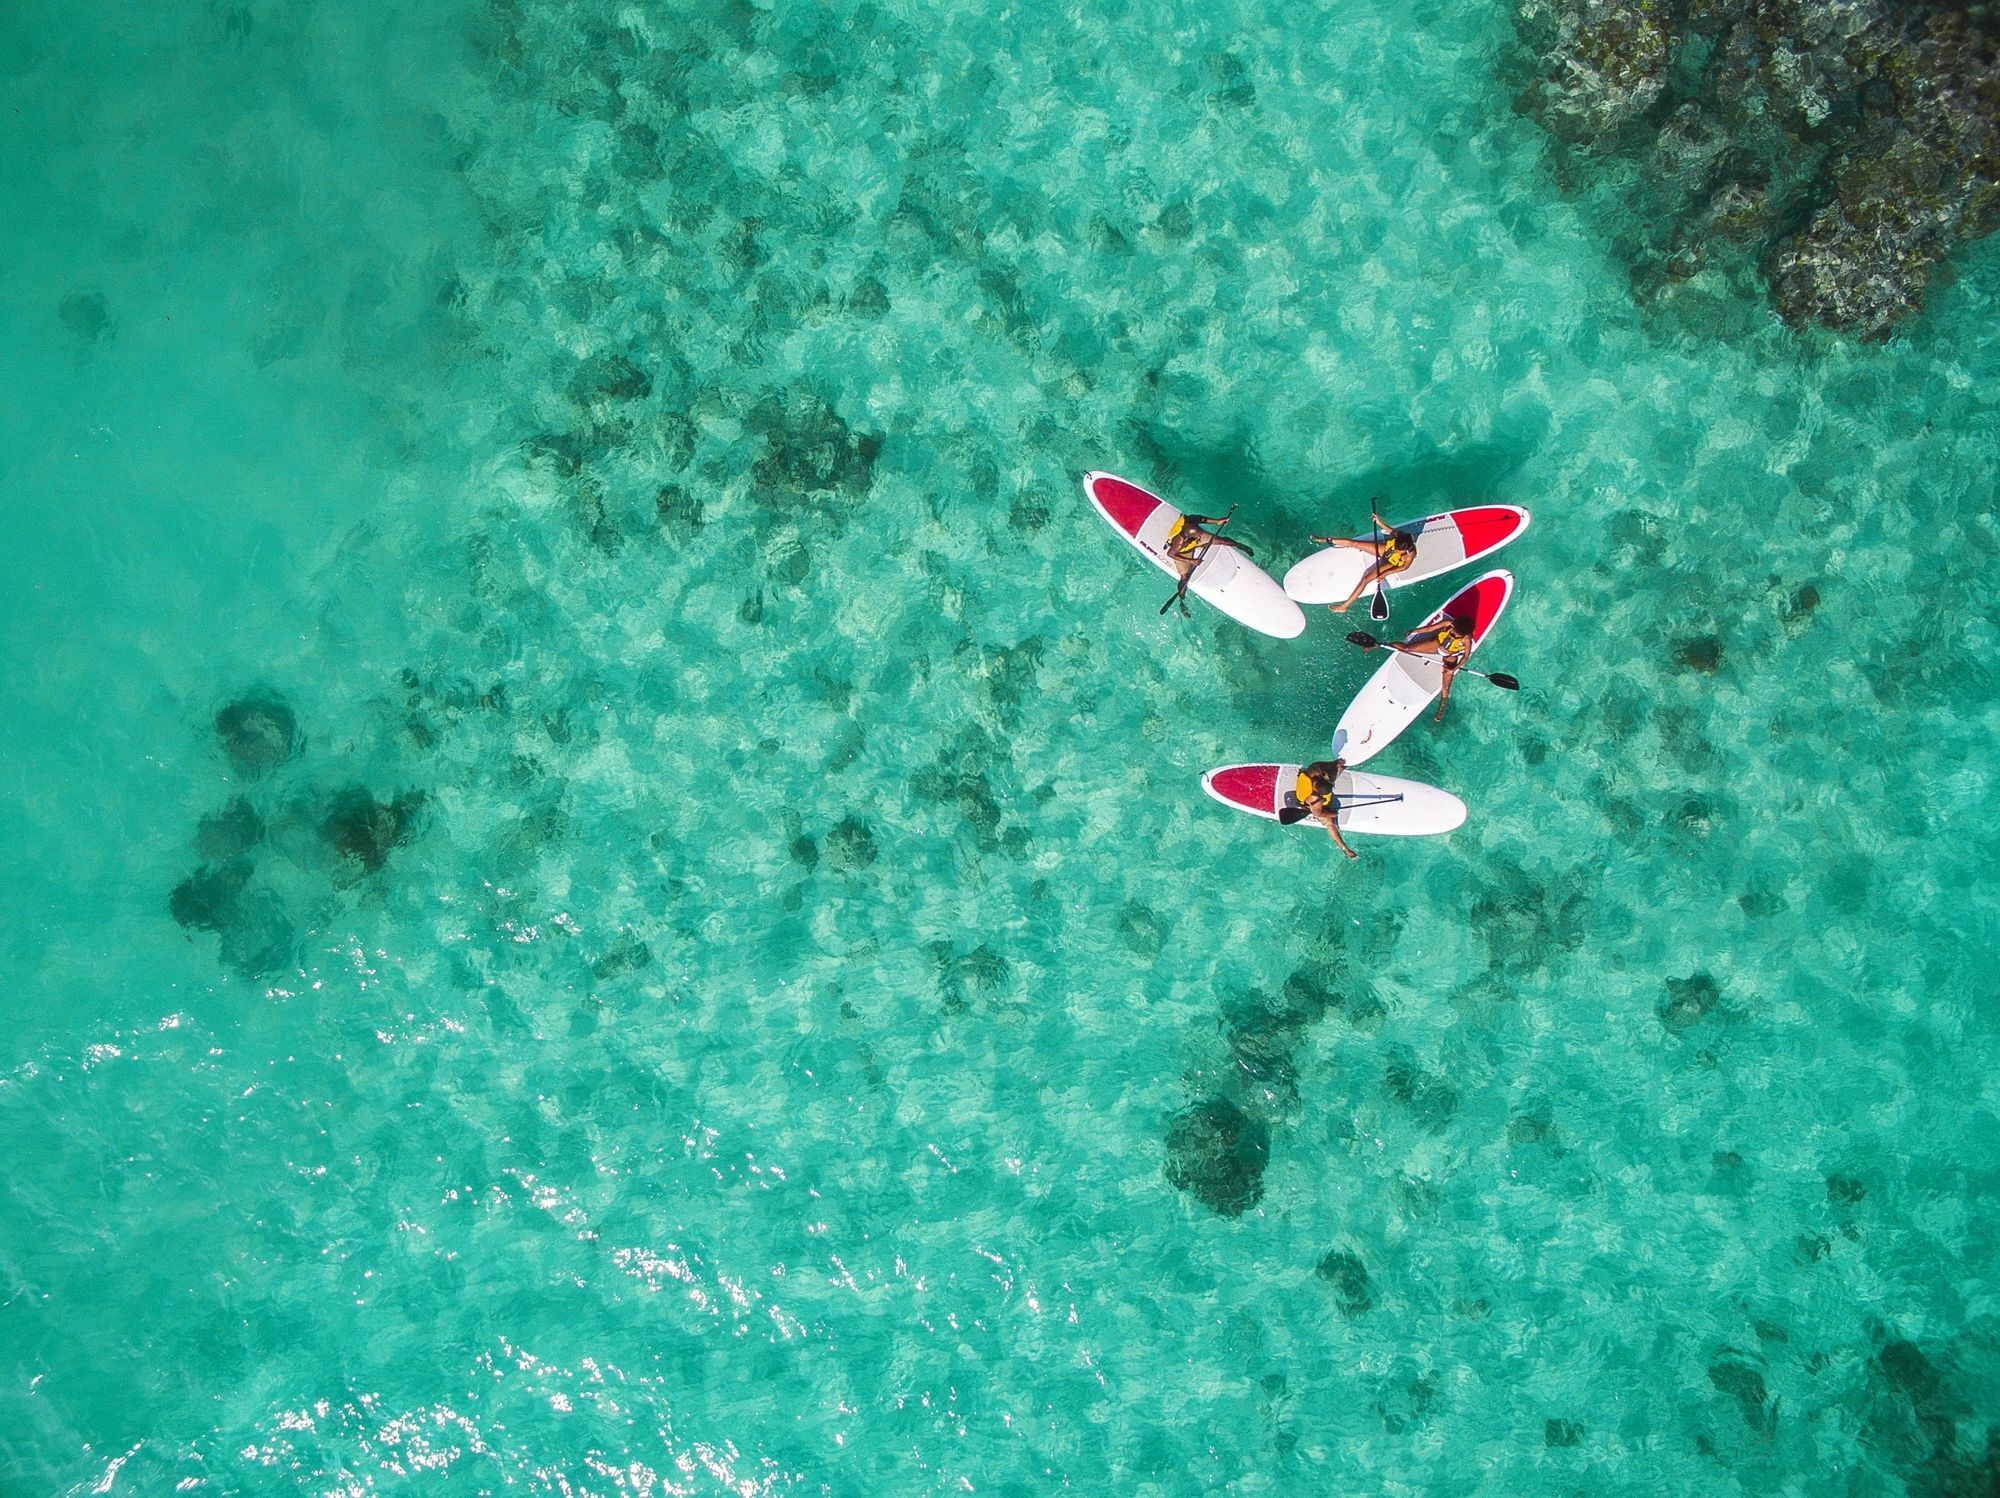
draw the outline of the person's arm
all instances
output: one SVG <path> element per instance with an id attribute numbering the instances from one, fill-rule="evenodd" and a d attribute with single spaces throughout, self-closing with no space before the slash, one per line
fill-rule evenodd
<path id="1" fill-rule="evenodd" d="M 1324 821 L 1332 838 L 1341 849 L 1345 855 L 1351 859 L 1357 858 L 1358 854 L 1346 843 L 1338 827 L 1336 806 L 1334 815 L 1329 815 Z"/>
<path id="2" fill-rule="evenodd" d="M 1379 529 L 1389 535 L 1393 536 L 1395 528 L 1371 510 L 1371 518 Z"/>

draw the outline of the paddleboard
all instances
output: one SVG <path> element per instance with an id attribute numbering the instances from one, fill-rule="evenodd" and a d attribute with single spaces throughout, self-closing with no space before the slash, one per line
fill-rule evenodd
<path id="1" fill-rule="evenodd" d="M 1415 657 L 1392 651 L 1388 659 L 1356 696 L 1339 721 L 1332 739 L 1332 753 L 1353 765 L 1362 764 L 1383 750 L 1428 708 L 1442 690 L 1443 666 L 1434 656 Z M 1417 627 L 1423 628 L 1450 616 L 1470 631 L 1475 652 L 1506 606 L 1513 587 L 1512 574 L 1500 568 L 1469 583 Z"/>
<path id="2" fill-rule="evenodd" d="M 1508 504 L 1450 510 L 1395 527 L 1416 533 L 1416 556 L 1410 567 L 1386 579 L 1389 588 L 1405 587 L 1484 558 L 1519 537 L 1528 527 L 1530 516 L 1526 509 Z M 1330 604 L 1342 601 L 1375 562 L 1372 553 L 1331 546 L 1301 559 L 1285 574 L 1283 591 L 1301 604 Z M 1356 600 L 1370 598 L 1382 584 L 1372 582 Z"/>
<path id="3" fill-rule="evenodd" d="M 1395 836 L 1433 835 L 1452 831 L 1465 821 L 1468 809 L 1458 797 L 1437 788 L 1412 781 L 1348 770 L 1335 779 L 1336 821 L 1342 831 Z M 1296 798 L 1296 783 L 1301 766 L 1294 764 L 1242 764 L 1218 768 L 1203 775 L 1203 787 L 1215 800 L 1251 814 L 1276 821 L 1280 812 L 1302 805 Z M 1294 824 L 1324 834 L 1323 826 L 1309 816 Z"/>
<path id="4" fill-rule="evenodd" d="M 1188 593 L 1208 602 L 1233 619 L 1260 632 L 1280 638 L 1293 638 L 1303 633 L 1306 622 L 1303 612 L 1274 579 L 1239 550 L 1218 543 L 1210 545 L 1190 578 Z M 1168 532 L 1183 513 L 1142 487 L 1107 473 L 1091 472 L 1083 477 L 1084 492 L 1104 519 L 1173 581 L 1179 574 L 1165 554 Z"/>

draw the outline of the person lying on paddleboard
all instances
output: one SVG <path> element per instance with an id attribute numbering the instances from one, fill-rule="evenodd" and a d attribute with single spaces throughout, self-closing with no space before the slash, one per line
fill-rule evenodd
<path id="1" fill-rule="evenodd" d="M 1186 513 L 1174 522 L 1166 537 L 1166 557 L 1176 569 L 1180 580 L 1185 583 L 1210 544 L 1218 544 L 1233 547 L 1248 554 L 1248 547 L 1220 534 L 1220 528 L 1228 523 L 1228 517 L 1215 517 Z M 1217 526 L 1214 532 L 1203 528 L 1209 525 Z"/>
<path id="2" fill-rule="evenodd" d="M 1337 822 L 1338 803 L 1335 797 L 1335 786 L 1338 776 L 1345 771 L 1345 761 L 1337 758 L 1331 761 L 1320 761 L 1303 767 L 1298 774 L 1295 795 L 1319 824 L 1326 828 L 1336 843 L 1350 860 L 1359 855 L 1345 842 Z"/>
<path id="3" fill-rule="evenodd" d="M 1434 624 L 1420 627 L 1408 634 L 1401 644 L 1385 642 L 1387 648 L 1415 656 L 1437 658 L 1442 665 L 1443 674 L 1438 707 L 1432 721 L 1441 720 L 1457 673 L 1465 664 L 1475 643 L 1469 624 L 1446 617 Z"/>
<path id="4" fill-rule="evenodd" d="M 1416 536 L 1412 531 L 1396 529 L 1371 512 L 1371 518 L 1380 532 L 1385 533 L 1386 539 L 1310 536 L 1314 542 L 1335 547 L 1364 551 L 1376 556 L 1376 560 L 1357 582 L 1346 601 L 1327 605 L 1332 612 L 1343 614 L 1370 585 L 1409 568 L 1416 558 Z"/>

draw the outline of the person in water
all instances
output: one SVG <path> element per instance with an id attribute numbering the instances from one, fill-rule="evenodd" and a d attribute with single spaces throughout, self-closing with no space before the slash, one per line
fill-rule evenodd
<path id="1" fill-rule="evenodd" d="M 1442 664 L 1443 674 L 1439 703 L 1432 721 L 1441 720 L 1450 695 L 1455 676 L 1466 663 L 1475 643 L 1471 623 L 1446 617 L 1433 624 L 1422 626 L 1410 632 L 1401 644 L 1390 644 L 1388 648 L 1413 656 L 1435 658 Z"/>
<path id="2" fill-rule="evenodd" d="M 1337 778 L 1346 768 L 1344 759 L 1337 759 L 1309 764 L 1299 771 L 1295 791 L 1296 798 L 1328 832 L 1348 858 L 1355 859 L 1359 856 L 1344 840 L 1337 822 L 1338 804 L 1335 794 Z"/>
<path id="3" fill-rule="evenodd" d="M 1371 584 L 1408 569 L 1416 559 L 1416 536 L 1414 532 L 1393 527 L 1371 512 L 1371 518 L 1379 531 L 1387 535 L 1383 540 L 1314 536 L 1309 538 L 1315 542 L 1339 548 L 1359 550 L 1374 555 L 1376 559 L 1359 580 L 1346 600 L 1328 606 L 1333 613 L 1344 613 Z"/>
<path id="4" fill-rule="evenodd" d="M 1230 546 L 1247 552 L 1247 548 L 1220 533 L 1221 527 L 1227 524 L 1227 517 L 1215 517 L 1186 513 L 1174 522 L 1166 537 L 1166 557 L 1176 570 L 1180 581 L 1185 583 L 1211 543 Z M 1214 532 L 1203 528 L 1211 525 L 1218 527 Z"/>

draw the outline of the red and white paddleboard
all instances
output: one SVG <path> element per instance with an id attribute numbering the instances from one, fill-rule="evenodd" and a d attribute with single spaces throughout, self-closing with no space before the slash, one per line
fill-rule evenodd
<path id="1" fill-rule="evenodd" d="M 1357 773 L 1349 769 L 1335 779 L 1336 821 L 1342 831 L 1397 836 L 1417 836 L 1451 832 L 1466 820 L 1467 808 L 1459 798 L 1435 787 L 1397 778 Z M 1295 792 L 1301 766 L 1294 764 L 1241 764 L 1214 769 L 1203 776 L 1203 787 L 1215 800 L 1257 816 L 1276 820 L 1280 812 L 1302 806 Z M 1319 822 L 1307 816 L 1293 825 L 1323 832 Z"/>
<path id="2" fill-rule="evenodd" d="M 1208 602 L 1233 619 L 1263 633 L 1280 638 L 1292 638 L 1304 633 L 1305 614 L 1275 581 L 1239 549 L 1212 543 L 1192 573 L 1187 592 Z M 1096 509 L 1114 528 L 1170 578 L 1178 581 L 1178 572 L 1165 553 L 1168 532 L 1183 513 L 1145 489 L 1108 473 L 1090 472 L 1083 479 L 1084 491 Z"/>
<path id="3" fill-rule="evenodd" d="M 1427 709 L 1442 691 L 1443 664 L 1434 657 L 1392 653 L 1342 714 L 1332 738 L 1332 752 L 1350 765 L 1362 764 L 1384 749 Z M 1501 615 L 1513 590 L 1513 575 L 1500 568 L 1468 584 L 1417 627 L 1423 628 L 1449 617 L 1472 636 L 1475 651 Z"/>
<path id="4" fill-rule="evenodd" d="M 1484 558 L 1525 533 L 1531 517 L 1525 508 L 1493 504 L 1448 511 L 1395 527 L 1416 533 L 1416 556 L 1410 567 L 1387 578 L 1389 588 L 1405 587 Z M 1303 604 L 1331 604 L 1343 601 L 1375 561 L 1372 553 L 1331 546 L 1303 558 L 1287 572 L 1282 586 L 1287 595 Z M 1382 584 L 1371 584 L 1358 597 L 1370 598 Z"/>

